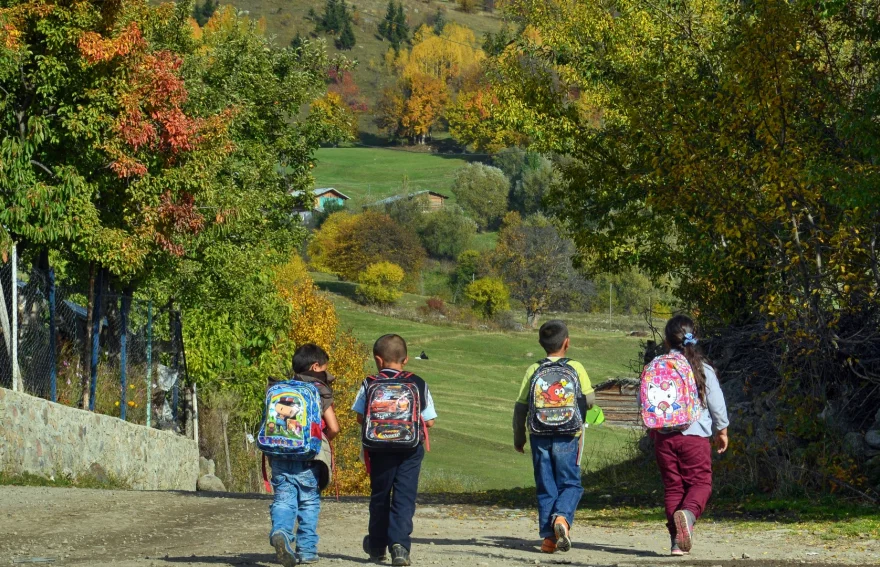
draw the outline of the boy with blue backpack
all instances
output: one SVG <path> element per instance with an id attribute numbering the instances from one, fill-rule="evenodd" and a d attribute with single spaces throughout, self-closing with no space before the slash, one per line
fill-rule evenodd
<path id="1" fill-rule="evenodd" d="M 437 416 L 428 386 L 422 378 L 403 370 L 408 361 L 406 341 L 397 334 L 389 334 L 381 337 L 374 343 L 373 354 L 378 373 L 365 379 L 352 406 L 362 427 L 362 441 L 365 462 L 371 481 L 370 513 L 368 534 L 363 541 L 363 548 L 373 562 L 383 561 L 386 557 L 386 550 L 390 550 L 393 566 L 410 566 L 411 537 L 420 470 L 428 441 L 427 430 L 432 427 Z"/>
<path id="2" fill-rule="evenodd" d="M 323 349 L 313 344 L 304 344 L 297 349 L 293 358 L 294 375 L 290 380 L 271 382 L 267 391 L 263 422 L 257 437 L 257 444 L 269 461 L 272 473 L 271 484 L 274 491 L 274 500 L 270 507 L 271 524 L 270 543 L 275 548 L 278 561 L 285 567 L 318 561 L 317 546 L 318 542 L 317 527 L 320 508 L 320 491 L 330 483 L 331 469 L 329 443 L 340 431 L 333 407 L 332 383 L 335 378 L 327 372 L 329 357 Z"/>
<path id="3" fill-rule="evenodd" d="M 580 470 L 580 459 L 582 448 L 582 435 L 587 411 L 595 404 L 595 396 L 585 369 L 581 363 L 565 358 L 570 342 L 567 326 L 561 320 L 552 320 L 543 324 L 539 330 L 539 342 L 547 354 L 546 358 L 530 366 L 524 377 L 515 406 L 513 424 L 515 449 L 522 454 L 526 443 L 526 423 L 530 432 L 531 448 L 538 503 L 539 536 L 543 538 L 541 551 L 545 553 L 566 552 L 571 548 L 570 532 L 576 509 L 583 492 Z"/>

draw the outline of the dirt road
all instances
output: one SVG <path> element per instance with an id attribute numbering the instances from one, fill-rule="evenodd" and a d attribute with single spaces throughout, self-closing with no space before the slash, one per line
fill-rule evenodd
<path id="1" fill-rule="evenodd" d="M 0 487 L 0 564 L 34 564 L 135 567 L 177 567 L 273 566 L 274 555 L 267 541 L 269 498 L 254 496 L 209 496 L 191 493 L 137 492 L 42 488 Z M 576 525 L 574 550 L 566 554 L 544 555 L 538 552 L 535 522 L 532 512 L 456 505 L 420 506 L 416 518 L 413 553 L 414 565 L 488 566 L 515 565 L 632 566 L 639 565 L 736 566 L 761 567 L 809 564 L 880 564 L 880 542 L 861 540 L 829 548 L 770 523 L 767 530 L 750 530 L 738 534 L 732 525 L 703 523 L 699 528 L 694 554 L 683 559 L 666 557 L 669 542 L 661 525 L 640 525 L 628 528 Z M 326 501 L 323 506 L 320 527 L 322 564 L 348 566 L 367 563 L 360 546 L 367 522 L 367 508 L 364 500 Z"/>

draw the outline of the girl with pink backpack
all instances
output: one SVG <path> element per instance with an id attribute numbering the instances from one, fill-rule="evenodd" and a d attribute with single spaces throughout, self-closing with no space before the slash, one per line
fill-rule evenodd
<path id="1" fill-rule="evenodd" d="M 669 319 L 665 328 L 665 345 L 669 353 L 657 357 L 646 365 L 641 377 L 640 398 L 642 420 L 654 442 L 656 458 L 664 487 L 664 499 L 668 528 L 671 538 L 671 555 L 683 555 L 691 551 L 694 525 L 704 511 L 712 491 L 711 438 L 714 434 L 717 452 L 724 453 L 728 446 L 727 428 L 729 423 L 723 394 L 714 369 L 709 361 L 702 355 L 693 320 L 682 314 Z"/>

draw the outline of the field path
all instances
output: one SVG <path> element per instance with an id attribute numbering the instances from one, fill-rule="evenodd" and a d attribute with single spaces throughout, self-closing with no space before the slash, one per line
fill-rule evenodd
<path id="1" fill-rule="evenodd" d="M 0 490 L 0 564 L 47 564 L 105 567 L 169 567 L 275 566 L 274 555 L 267 542 L 269 498 L 249 495 L 210 496 L 186 493 L 110 491 L 2 486 Z M 574 550 L 566 554 L 542 555 L 537 551 L 534 519 L 530 511 L 455 505 L 422 505 L 417 512 L 413 553 L 414 565 L 490 566 L 513 565 L 633 566 L 637 565 L 738 566 L 773 566 L 809 564 L 876 564 L 880 558 L 880 545 L 874 541 L 828 548 L 768 523 L 772 530 L 737 532 L 734 524 L 700 525 L 695 554 L 682 560 L 664 556 L 668 543 L 661 525 L 645 525 L 617 528 L 577 525 Z M 360 545 L 367 522 L 367 506 L 363 500 L 325 501 L 320 522 L 322 564 L 346 566 L 366 564 Z M 751 559 L 741 559 L 745 552 Z"/>

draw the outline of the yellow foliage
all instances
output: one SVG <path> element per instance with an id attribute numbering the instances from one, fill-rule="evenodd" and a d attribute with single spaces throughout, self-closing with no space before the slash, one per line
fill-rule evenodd
<path id="1" fill-rule="evenodd" d="M 334 442 L 337 480 L 341 492 L 347 494 L 366 494 L 369 489 L 369 481 L 364 466 L 359 463 L 360 445 L 360 429 L 350 408 L 365 374 L 365 366 L 368 360 L 367 349 L 352 336 L 340 330 L 339 321 L 332 302 L 320 292 L 307 270 L 305 263 L 295 255 L 285 264 L 275 269 L 275 284 L 279 294 L 290 309 L 291 324 L 288 338 L 295 346 L 310 342 L 320 346 L 328 352 L 330 359 L 329 371 L 338 378 L 334 385 L 334 402 L 342 433 Z"/>
<path id="2" fill-rule="evenodd" d="M 436 35 L 431 27 L 426 25 L 421 26 L 414 35 L 412 50 L 408 53 L 402 49 L 395 62 L 395 68 L 402 69 L 402 77 L 412 77 L 419 75 L 426 75 L 440 80 L 446 83 L 461 76 L 466 70 L 481 63 L 486 57 L 484 52 L 479 48 L 473 31 L 466 27 L 451 22 L 446 24 L 440 36 Z"/>

